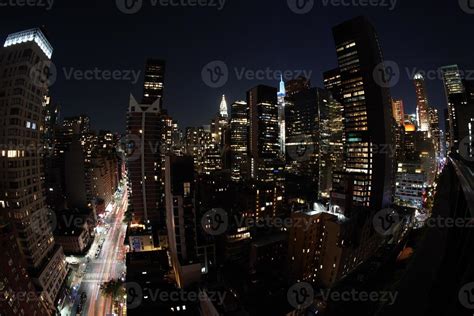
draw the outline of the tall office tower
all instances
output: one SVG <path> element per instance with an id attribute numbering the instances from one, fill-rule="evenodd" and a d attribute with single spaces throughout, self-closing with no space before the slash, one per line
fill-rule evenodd
<path id="1" fill-rule="evenodd" d="M 343 171 L 344 167 L 344 146 L 345 142 L 344 127 L 344 115 L 342 105 L 331 97 L 325 100 L 323 99 L 322 105 L 323 105 L 319 112 L 320 128 L 319 141 L 319 174 L 318 195 L 319 199 L 325 200 L 329 199 L 332 186 L 333 173 Z"/>
<path id="2" fill-rule="evenodd" d="M 233 181 L 237 182 L 248 178 L 249 174 L 249 122 L 248 115 L 249 111 L 247 103 L 244 101 L 235 101 L 231 107 L 231 121 L 230 125 L 231 135 L 231 177 Z"/>
<path id="3" fill-rule="evenodd" d="M 318 88 L 310 88 L 294 94 L 287 99 L 286 119 L 287 125 L 287 170 L 291 173 L 307 177 L 314 189 L 313 200 L 317 197 L 327 197 L 331 187 L 333 169 L 342 170 L 343 162 L 343 127 L 342 106 L 332 98 L 328 91 Z"/>
<path id="4" fill-rule="evenodd" d="M 0 199 L 1 213 L 7 216 L 15 228 L 18 245 L 30 275 L 38 291 L 43 291 L 41 298 L 46 301 L 51 312 L 55 309 L 55 301 L 67 273 L 65 260 L 62 248 L 55 245 L 49 220 L 49 211 L 45 204 L 43 181 L 43 158 L 40 149 L 43 145 L 44 117 L 43 102 L 48 92 L 44 74 L 47 73 L 53 49 L 48 40 L 40 29 L 31 29 L 26 31 L 10 34 L 0 52 L 0 109 L 2 116 L 0 127 L 0 142 L 3 146 L 0 157 L 0 191 L 3 195 Z"/>
<path id="5" fill-rule="evenodd" d="M 450 141 L 449 145 L 448 152 L 453 151 L 457 152 L 459 147 L 459 143 L 462 139 L 459 134 L 459 120 L 460 116 L 458 112 L 465 106 L 467 102 L 465 92 L 465 88 L 462 81 L 461 71 L 457 65 L 448 65 L 440 68 L 443 76 L 444 85 L 448 108 L 449 118 L 449 136 Z"/>
<path id="6" fill-rule="evenodd" d="M 228 147 L 230 141 L 228 138 L 230 137 L 228 133 L 229 121 L 227 102 L 224 94 L 219 107 L 219 111 L 216 117 L 212 120 L 211 125 L 211 134 L 214 141 L 220 148 L 220 149 L 224 150 L 227 144 Z"/>
<path id="7" fill-rule="evenodd" d="M 423 76 L 420 74 L 416 74 L 413 79 L 414 81 L 416 93 L 417 103 L 417 125 L 419 131 L 430 132 L 429 115 L 429 105 L 427 97 L 425 84 Z"/>
<path id="8" fill-rule="evenodd" d="M 165 61 L 156 59 L 148 59 L 146 62 L 144 78 L 144 86 L 142 103 L 149 105 L 155 103 L 155 101 L 159 100 L 159 108 L 162 109 L 163 107 L 164 80 L 165 72 Z"/>
<path id="9" fill-rule="evenodd" d="M 53 102 L 48 95 L 43 102 L 44 116 L 45 123 L 44 124 L 44 132 L 45 148 L 49 153 L 53 150 L 55 134 L 55 131 L 59 124 L 60 114 L 60 104 Z"/>
<path id="10" fill-rule="evenodd" d="M 177 284 L 181 288 L 187 287 L 195 282 L 199 282 L 201 275 L 201 265 L 197 260 L 197 255 L 196 251 L 197 245 L 196 225 L 195 192 L 195 185 L 193 161 L 192 157 L 186 156 L 178 157 L 166 156 L 165 167 L 165 187 L 166 215 L 170 257 Z"/>
<path id="11" fill-rule="evenodd" d="M 228 118 L 228 109 L 227 102 L 224 94 L 222 97 L 222 98 L 219 109 L 219 113 L 221 117 L 226 118 Z"/>
<path id="12" fill-rule="evenodd" d="M 325 89 L 331 92 L 332 95 L 335 100 L 341 103 L 342 101 L 342 88 L 341 75 L 338 67 L 334 69 L 330 70 L 323 73 L 323 77 L 324 85 Z"/>
<path id="13" fill-rule="evenodd" d="M 376 149 L 385 146 L 392 147 L 392 118 L 389 89 L 379 86 L 374 79 L 373 70 L 383 61 L 376 31 L 366 18 L 358 17 L 334 27 L 333 31 L 336 47 L 341 78 L 343 95 L 342 103 L 345 117 L 344 126 L 346 143 L 345 150 L 346 155 L 345 166 L 346 175 L 353 178 L 353 192 L 348 195 L 352 204 L 369 207 L 373 209 L 380 209 L 386 206 L 391 202 L 392 192 L 392 160 L 389 153 Z"/>
<path id="14" fill-rule="evenodd" d="M 398 100 L 392 99 L 392 111 L 394 119 L 399 126 L 404 126 L 405 122 L 405 118 L 404 105 L 403 100 Z"/>
<path id="15" fill-rule="evenodd" d="M 160 148 L 161 144 L 162 128 L 162 121 L 160 113 L 160 101 L 157 99 L 152 105 L 144 104 L 138 104 L 136 100 L 131 95 L 127 116 L 127 160 L 129 183 L 131 195 L 129 199 L 133 215 L 133 223 L 142 223 L 148 220 L 154 221 L 161 220 L 159 209 L 161 205 L 162 198 L 161 194 L 162 190 L 161 184 L 162 172 L 161 168 L 162 164 Z"/>
<path id="16" fill-rule="evenodd" d="M 258 85 L 247 92 L 247 101 L 249 109 L 250 143 L 249 151 L 250 155 L 251 177 L 259 181 L 270 182 L 277 180 L 281 180 L 283 176 L 283 167 L 280 161 L 279 135 L 277 93 L 277 88 L 262 85 Z"/>
<path id="17" fill-rule="evenodd" d="M 277 95 L 278 105 L 278 118 L 280 134 L 279 137 L 280 145 L 280 149 L 281 159 L 283 160 L 285 159 L 286 147 L 286 132 L 285 109 L 285 103 L 286 91 L 285 84 L 283 80 L 283 76 L 281 76 L 280 87 L 280 89 Z"/>
<path id="18" fill-rule="evenodd" d="M 441 133 L 439 123 L 440 119 L 439 114 L 437 109 L 433 107 L 428 108 L 429 112 L 430 134 L 433 142 L 436 155 L 437 158 L 441 157 Z"/>
<path id="19" fill-rule="evenodd" d="M 309 78 L 306 78 L 302 76 L 301 76 L 297 78 L 286 82 L 286 88 L 285 86 L 286 94 L 288 97 L 300 92 L 308 89 L 311 87 L 311 83 Z"/>

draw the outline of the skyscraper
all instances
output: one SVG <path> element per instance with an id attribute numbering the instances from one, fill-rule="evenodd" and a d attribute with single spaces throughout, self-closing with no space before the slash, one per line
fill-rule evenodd
<path id="1" fill-rule="evenodd" d="M 49 211 L 45 203 L 43 180 L 43 160 L 42 153 L 44 125 L 43 103 L 48 91 L 47 85 L 49 78 L 44 76 L 49 73 L 49 67 L 53 48 L 41 29 L 32 29 L 9 35 L 0 53 L 0 109 L 3 114 L 0 129 L 1 154 L 0 159 L 0 190 L 3 195 L 0 199 L 0 216 L 9 219 L 16 231 L 17 242 L 29 273 L 38 292 L 43 291 L 40 298 L 45 301 L 51 311 L 55 310 L 55 300 L 67 273 L 63 249 L 55 244 L 49 220 Z"/>
<path id="2" fill-rule="evenodd" d="M 333 97 L 336 101 L 341 102 L 342 100 L 342 94 L 341 75 L 339 69 L 340 68 L 337 68 L 324 72 L 323 75 L 324 86 L 326 90 L 330 91 Z"/>
<path id="3" fill-rule="evenodd" d="M 346 144 L 345 171 L 349 176 L 354 178 L 353 191 L 347 198 L 352 200 L 352 204 L 363 206 L 369 206 L 374 209 L 379 209 L 389 204 L 392 196 L 392 163 L 389 153 L 376 150 L 382 146 L 391 146 L 392 142 L 391 123 L 392 117 L 389 90 L 378 85 L 373 76 L 373 71 L 383 60 L 378 37 L 374 28 L 365 17 L 357 17 L 332 28 L 335 41 L 342 86 L 342 102 L 345 118 L 344 125 Z"/>
<path id="4" fill-rule="evenodd" d="M 459 146 L 460 139 L 459 130 L 459 117 L 458 112 L 462 107 L 466 105 L 467 99 L 466 101 L 465 88 L 462 81 L 461 71 L 457 65 L 448 65 L 440 68 L 443 76 L 444 85 L 448 108 L 449 120 L 449 136 L 450 142 L 448 146 L 448 152 L 451 150 L 457 151 Z"/>
<path id="5" fill-rule="evenodd" d="M 231 107 L 231 122 L 230 126 L 231 134 L 231 176 L 233 181 L 239 181 L 243 179 L 248 178 L 249 174 L 249 120 L 248 115 L 249 111 L 247 103 L 244 101 L 235 101 Z"/>
<path id="6" fill-rule="evenodd" d="M 127 116 L 127 164 L 129 175 L 129 184 L 131 195 L 129 199 L 133 215 L 133 223 L 140 223 L 150 220 L 156 221 L 161 220 L 159 210 L 162 203 L 162 188 L 161 181 L 162 177 L 161 141 L 162 121 L 160 113 L 160 100 L 157 99 L 153 104 L 138 104 L 136 100 L 131 95 Z"/>
<path id="7" fill-rule="evenodd" d="M 425 132 L 430 132 L 429 116 L 429 106 L 427 97 L 425 84 L 423 76 L 420 74 L 416 74 L 413 79 L 414 81 L 416 93 L 417 103 L 417 122 L 418 130 Z"/>
<path id="8" fill-rule="evenodd" d="M 144 83 L 143 97 L 142 102 L 144 104 L 152 104 L 159 99 L 159 105 L 161 110 L 163 103 L 164 83 L 165 69 L 165 61 L 156 59 L 148 59 L 145 66 Z"/>
<path id="9" fill-rule="evenodd" d="M 284 159 L 286 150 L 286 144 L 285 146 L 286 140 L 286 132 L 285 109 L 285 101 L 286 93 L 285 84 L 283 80 L 283 76 L 281 76 L 280 87 L 277 97 L 278 97 L 278 120 L 280 133 L 279 137 L 280 143 L 280 152 L 282 159 Z"/>
<path id="10" fill-rule="evenodd" d="M 249 149 L 251 162 L 251 177 L 260 181 L 269 182 L 280 179 L 282 175 L 283 168 L 279 158 L 280 156 L 278 113 L 277 94 L 277 88 L 260 85 L 253 88 L 247 92 L 247 101 L 249 109 L 250 143 Z"/>
<path id="11" fill-rule="evenodd" d="M 393 116 L 395 120 L 398 125 L 404 126 L 405 122 L 405 118 L 404 105 L 403 100 L 398 100 L 392 99 L 392 108 Z"/>

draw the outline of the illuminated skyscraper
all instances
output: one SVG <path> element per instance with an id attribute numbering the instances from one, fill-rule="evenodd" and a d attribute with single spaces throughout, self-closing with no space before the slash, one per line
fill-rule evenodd
<path id="1" fill-rule="evenodd" d="M 338 68 L 327 71 L 326 72 L 325 71 L 323 75 L 324 85 L 325 89 L 331 92 L 332 96 L 336 101 L 341 102 L 342 98 L 342 93 L 341 76 L 340 72 Z"/>
<path id="2" fill-rule="evenodd" d="M 228 111 L 227 102 L 225 98 L 225 95 L 223 95 L 222 98 L 222 100 L 220 104 L 220 116 L 226 118 L 228 117 Z"/>
<path id="3" fill-rule="evenodd" d="M 19 249 L 31 277 L 41 300 L 46 302 L 51 314 L 55 307 L 55 301 L 67 273 L 66 263 L 62 248 L 55 244 L 49 219 L 49 210 L 45 204 L 44 187 L 44 168 L 42 153 L 44 126 L 44 101 L 48 91 L 48 76 L 53 48 L 41 29 L 31 29 L 26 31 L 10 34 L 0 52 L 0 108 L 2 115 L 2 123 L 0 127 L 0 143 L 2 147 L 0 158 L 0 190 L 3 195 L 0 199 L 0 216 L 10 221 L 15 229 Z"/>
<path id="4" fill-rule="evenodd" d="M 249 109 L 250 143 L 249 149 L 251 162 L 251 177 L 260 181 L 269 182 L 281 179 L 282 175 L 283 167 L 280 161 L 279 128 L 278 117 L 277 88 L 260 85 L 253 88 L 247 92 L 247 101 Z"/>
<path id="5" fill-rule="evenodd" d="M 405 122 L 405 118 L 404 105 L 403 100 L 398 100 L 392 99 L 392 108 L 393 116 L 395 120 L 398 125 L 404 126 Z"/>
<path id="6" fill-rule="evenodd" d="M 231 128 L 230 126 L 231 134 L 231 173 L 233 181 L 239 181 L 248 177 L 249 175 L 249 120 L 248 115 L 249 111 L 247 103 L 244 101 L 235 101 L 231 107 Z"/>
<path id="7" fill-rule="evenodd" d="M 285 84 L 283 80 L 283 76 L 281 76 L 280 87 L 280 89 L 277 96 L 278 98 L 278 118 L 280 133 L 279 139 L 280 141 L 280 150 L 281 156 L 284 160 L 286 149 L 285 151 L 286 145 L 286 133 L 285 110 L 285 101 L 286 93 Z"/>
<path id="8" fill-rule="evenodd" d="M 145 69 L 144 84 L 143 97 L 142 104 L 153 104 L 158 98 L 159 100 L 160 109 L 162 108 L 163 104 L 164 78 L 165 74 L 165 63 L 163 60 L 153 59 L 148 59 L 146 63 Z"/>
<path id="9" fill-rule="evenodd" d="M 448 152 L 451 150 L 457 151 L 460 142 L 459 127 L 459 122 L 458 111 L 467 104 L 464 86 L 462 80 L 461 72 L 458 65 L 448 65 L 440 68 L 443 76 L 444 85 L 448 108 L 449 120 L 449 127 L 445 127 L 449 130 L 449 136 L 450 142 L 448 146 Z"/>
<path id="10" fill-rule="evenodd" d="M 415 85 L 417 102 L 417 125 L 419 131 L 430 132 L 429 115 L 429 108 L 424 79 L 421 74 L 416 74 L 413 80 Z"/>
<path id="11" fill-rule="evenodd" d="M 392 161 L 389 153 L 376 150 L 382 146 L 392 146 L 392 124 L 391 101 L 389 89 L 379 86 L 373 77 L 373 69 L 383 61 L 377 34 L 374 28 L 366 18 L 358 17 L 334 27 L 333 32 L 335 41 L 342 86 L 342 104 L 344 108 L 346 149 L 345 150 L 345 171 L 348 178 L 353 179 L 353 191 L 345 198 L 351 200 L 351 205 L 367 206 L 377 210 L 386 206 L 391 202 L 392 194 Z"/>

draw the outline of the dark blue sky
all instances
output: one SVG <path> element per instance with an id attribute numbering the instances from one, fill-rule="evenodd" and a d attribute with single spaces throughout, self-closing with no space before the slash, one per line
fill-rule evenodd
<path id="1" fill-rule="evenodd" d="M 468 14 L 461 10 L 458 1 L 400 0 L 392 11 L 385 7 L 368 8 L 324 6 L 322 0 L 316 0 L 312 11 L 304 15 L 292 13 L 285 0 L 227 0 L 224 9 L 220 11 L 212 7 L 152 7 L 149 0 L 144 0 L 144 7 L 137 14 L 127 15 L 119 11 L 114 0 L 98 1 L 56 1 L 52 9 L 0 7 L 0 36 L 3 40 L 9 33 L 41 25 L 47 26 L 55 50 L 53 60 L 59 70 L 58 79 L 51 89 L 53 98 L 62 104 L 63 116 L 85 113 L 91 116 L 95 128 L 124 131 L 125 115 L 130 93 L 141 99 L 141 78 L 135 86 L 129 81 L 67 80 L 62 69 L 92 70 L 96 67 L 103 70 L 142 70 L 147 57 L 164 58 L 167 62 L 167 67 L 164 105 L 182 128 L 187 126 L 207 124 L 218 109 L 221 95 L 225 93 L 229 102 L 245 98 L 245 91 L 259 83 L 277 86 L 278 82 L 238 79 L 234 72 L 235 68 L 257 70 L 269 68 L 273 70 L 303 70 L 312 72 L 313 86 L 322 86 L 322 72 L 336 67 L 336 58 L 331 29 L 334 25 L 358 15 L 367 15 L 378 31 L 385 59 L 397 61 L 401 69 L 401 80 L 392 90 L 392 96 L 404 99 L 408 112 L 414 112 L 415 104 L 414 89 L 405 69 L 435 70 L 442 65 L 457 63 L 467 70 L 474 69 L 472 31 L 474 27 L 474 14 Z M 201 78 L 202 67 L 213 60 L 223 60 L 230 70 L 228 83 L 220 88 L 209 88 Z M 427 80 L 430 103 L 444 109 L 446 105 L 441 80 Z"/>

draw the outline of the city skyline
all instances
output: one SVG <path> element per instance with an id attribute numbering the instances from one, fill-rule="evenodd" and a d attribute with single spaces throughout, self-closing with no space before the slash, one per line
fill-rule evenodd
<path id="1" fill-rule="evenodd" d="M 428 7 L 416 25 L 412 19 L 419 10 L 397 0 L 286 0 L 269 5 L 266 1 L 239 6 L 227 0 L 115 0 L 111 3 L 56 4 L 54 0 L 0 0 L 0 6 L 14 13 L 21 9 L 30 24 L 41 18 L 48 22 L 22 27 L 8 17 L 5 29 L 19 26 L 5 35 L 0 52 L 0 249 L 0 315 L 9 316 L 139 316 L 159 314 L 165 316 L 339 316 L 344 315 L 393 316 L 405 313 L 421 316 L 467 315 L 474 311 L 474 88 L 474 65 L 470 55 L 469 26 L 474 19 L 474 0 L 458 0 L 456 4 Z M 435 24 L 426 12 L 451 12 L 455 8 L 471 19 L 460 32 L 455 15 Z"/>
<path id="2" fill-rule="evenodd" d="M 315 86 L 323 87 L 322 73 L 336 66 L 337 61 L 332 54 L 333 43 L 329 27 L 356 15 L 367 14 L 378 30 L 384 50 L 384 59 L 397 61 L 402 71 L 401 82 L 391 89 L 393 97 L 404 101 L 408 113 L 415 113 L 416 99 L 411 78 L 417 70 L 432 71 L 446 65 L 457 64 L 464 70 L 474 69 L 469 53 L 471 43 L 462 37 L 456 28 L 469 29 L 472 20 L 456 3 L 433 6 L 428 0 L 413 7 L 406 3 L 398 3 L 392 12 L 386 8 L 324 7 L 318 2 L 308 14 L 296 14 L 290 10 L 285 0 L 266 7 L 264 3 L 246 3 L 252 10 L 244 11 L 237 4 L 230 2 L 220 11 L 213 8 L 151 8 L 131 15 L 120 12 L 114 4 L 77 4 L 73 13 L 58 3 L 49 11 L 39 8 L 21 8 L 29 22 L 13 20 L 11 15 L 2 17 L 2 37 L 19 29 L 26 29 L 44 24 L 53 38 L 53 44 L 56 48 L 53 59 L 59 69 L 57 82 L 51 87 L 53 99 L 62 104 L 64 117 L 86 113 L 91 116 L 95 127 L 124 133 L 125 116 L 121 110 L 105 115 L 103 109 L 127 108 L 130 91 L 138 98 L 143 77 L 133 84 L 126 80 L 107 81 L 65 80 L 71 69 L 88 70 L 94 69 L 143 71 L 143 65 L 148 57 L 165 59 L 168 67 L 164 106 L 181 127 L 207 125 L 208 115 L 213 115 L 220 96 L 225 93 L 229 102 L 244 99 L 247 90 L 259 83 L 278 87 L 279 80 L 240 80 L 236 77 L 243 69 L 258 70 L 283 70 L 312 72 L 312 81 Z M 222 88 L 209 88 L 200 77 L 203 66 L 215 60 L 223 60 L 229 68 L 229 81 Z M 435 80 L 427 79 L 428 99 L 440 110 L 446 106 L 441 77 Z M 255 30 L 241 35 L 228 19 L 244 18 L 246 14 L 273 16 L 265 21 L 247 23 L 246 28 Z M 160 15 L 165 14 L 176 21 L 171 33 L 160 27 Z M 68 15 L 72 21 L 88 16 L 88 23 L 77 29 L 66 19 Z M 195 28 L 180 26 L 188 18 Z M 147 21 L 155 21 L 157 25 L 149 29 Z M 266 45 L 262 49 L 258 49 L 262 36 Z M 399 34 L 404 34 L 404 43 L 398 42 Z M 201 45 L 195 45 L 193 38 L 199 39 Z M 115 35 L 104 37 L 104 32 L 110 32 Z M 133 30 L 127 27 L 128 23 L 135 24 Z M 431 23 L 438 18 L 444 23 Z M 283 21 L 294 22 L 286 25 Z M 183 50 L 187 42 L 189 47 Z"/>

